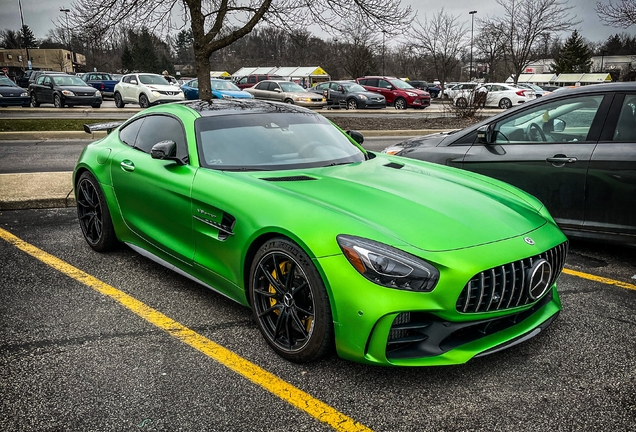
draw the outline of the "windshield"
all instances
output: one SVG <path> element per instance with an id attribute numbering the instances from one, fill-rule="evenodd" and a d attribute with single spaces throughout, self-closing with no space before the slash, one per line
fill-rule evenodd
<path id="1" fill-rule="evenodd" d="M 147 74 L 141 75 L 140 73 L 139 77 L 139 81 L 143 84 L 167 85 L 169 85 L 166 79 L 163 77 L 159 75 L 145 75 Z"/>
<path id="2" fill-rule="evenodd" d="M 240 89 L 235 85 L 232 82 L 223 80 L 224 81 L 211 81 L 211 85 L 213 89 L 219 90 L 234 91 L 240 91 Z"/>
<path id="3" fill-rule="evenodd" d="M 281 81 L 279 84 L 283 91 L 286 92 L 307 92 L 304 88 L 297 84 L 292 82 Z"/>
<path id="4" fill-rule="evenodd" d="M 243 171 L 256 170 L 284 170 L 325 166 L 363 161 L 366 155 L 356 146 L 346 136 L 323 117 L 312 113 L 298 113 L 281 112 L 277 113 L 259 113 L 203 117 L 196 120 L 197 142 L 201 166 L 215 169 Z"/>
<path id="5" fill-rule="evenodd" d="M 365 88 L 358 84 L 343 84 L 342 86 L 349 92 L 366 92 L 367 90 Z"/>
<path id="6" fill-rule="evenodd" d="M 62 86 L 82 86 L 86 87 L 87 85 L 83 80 L 76 76 L 71 76 L 61 75 L 59 76 L 53 76 L 52 79 L 55 85 Z"/>
<path id="7" fill-rule="evenodd" d="M 399 79 L 391 79 L 390 82 L 394 87 L 402 89 L 413 89 L 415 88 L 406 82 Z"/>
<path id="8" fill-rule="evenodd" d="M 0 77 L 0 86 L 4 86 L 17 87 L 17 85 L 10 79 L 6 77 Z"/>

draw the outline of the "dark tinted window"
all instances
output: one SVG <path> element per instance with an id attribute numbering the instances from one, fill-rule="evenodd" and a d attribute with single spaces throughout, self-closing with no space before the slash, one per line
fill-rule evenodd
<path id="1" fill-rule="evenodd" d="M 378 83 L 378 87 L 388 89 L 393 87 L 391 83 L 385 80 L 379 80 Z"/>
<path id="2" fill-rule="evenodd" d="M 161 141 L 170 140 L 177 143 L 177 157 L 184 158 L 187 154 L 186 142 L 183 127 L 179 121 L 172 117 L 160 115 L 154 115 L 145 117 L 135 143 L 135 146 L 149 154 L 154 145 Z"/>
<path id="3" fill-rule="evenodd" d="M 130 123 L 123 128 L 119 132 L 119 137 L 122 142 L 132 147 L 134 144 L 140 127 L 144 119 L 140 119 Z"/>
<path id="4" fill-rule="evenodd" d="M 613 139 L 614 141 L 625 142 L 636 142 L 636 96 L 632 95 L 627 95 L 624 100 L 619 117 Z"/>
<path id="5" fill-rule="evenodd" d="M 275 82 L 269 82 L 267 88 L 267 90 L 271 91 L 275 91 L 275 90 L 280 88 L 280 86 Z"/>
<path id="6" fill-rule="evenodd" d="M 249 76 L 248 79 L 248 83 L 256 83 L 256 76 Z"/>
<path id="7" fill-rule="evenodd" d="M 126 83 L 130 83 L 130 81 L 132 77 L 133 76 L 125 76 L 122 78 L 122 82 Z"/>
<path id="8" fill-rule="evenodd" d="M 264 82 L 259 82 L 255 87 L 256 89 L 263 90 L 268 90 L 268 84 L 270 83 Z"/>
<path id="9" fill-rule="evenodd" d="M 367 79 L 365 84 L 364 82 L 363 85 L 365 85 L 373 87 L 378 87 L 378 79 Z M 361 82 L 362 84 L 362 81 Z"/>

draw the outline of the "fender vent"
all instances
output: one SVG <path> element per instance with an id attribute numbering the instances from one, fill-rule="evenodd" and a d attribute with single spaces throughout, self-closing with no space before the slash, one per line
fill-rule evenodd
<path id="1" fill-rule="evenodd" d="M 396 169 L 400 169 L 404 167 L 404 165 L 403 164 L 399 164 L 394 162 L 391 162 L 383 166 Z"/>
<path id="2" fill-rule="evenodd" d="M 299 181 L 317 180 L 318 179 L 312 177 L 301 175 L 302 176 L 298 176 L 276 177 L 271 177 L 261 178 L 261 180 L 278 182 Z"/>

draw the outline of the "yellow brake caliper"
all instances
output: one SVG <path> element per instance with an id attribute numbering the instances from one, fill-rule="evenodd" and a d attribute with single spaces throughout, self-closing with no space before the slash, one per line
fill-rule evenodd
<path id="1" fill-rule="evenodd" d="M 282 263 L 280 263 L 279 267 L 281 275 L 286 275 L 289 271 L 292 264 L 288 261 Z M 310 331 L 313 319 L 313 317 L 307 317 L 301 321 L 305 327 L 306 331 Z M 273 297 L 269 298 L 270 308 L 277 304 L 277 300 Z M 277 292 L 274 286 L 270 284 L 267 290 L 271 293 L 275 293 Z M 277 272 L 275 268 L 271 274 L 274 279 L 277 279 Z M 280 314 L 280 310 L 274 310 L 274 313 Z M 283 280 L 280 277 L 278 280 Z"/>

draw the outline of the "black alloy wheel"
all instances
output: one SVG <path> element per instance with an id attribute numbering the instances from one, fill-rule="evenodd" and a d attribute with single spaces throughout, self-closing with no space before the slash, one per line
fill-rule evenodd
<path id="1" fill-rule="evenodd" d="M 394 102 L 395 109 L 399 110 L 403 110 L 407 109 L 407 104 L 405 99 L 403 98 L 397 98 Z"/>
<path id="2" fill-rule="evenodd" d="M 139 97 L 139 106 L 144 109 L 149 107 L 150 105 L 148 97 L 144 94 L 142 93 Z"/>
<path id="3" fill-rule="evenodd" d="M 124 108 L 125 104 L 119 92 L 116 92 L 114 96 L 114 98 L 115 106 L 118 108 Z"/>
<path id="4" fill-rule="evenodd" d="M 258 251 L 252 264 L 250 275 L 249 294 L 255 319 L 261 332 L 270 346 L 281 356 L 291 361 L 301 363 L 313 361 L 325 356 L 333 348 L 333 324 L 329 302 L 324 284 L 317 270 L 305 252 L 296 244 L 285 238 L 275 238 L 264 244 Z"/>
<path id="5" fill-rule="evenodd" d="M 103 252 L 114 249 L 118 243 L 108 208 L 102 191 L 95 177 L 90 172 L 86 171 L 80 175 L 76 188 L 76 197 L 78 220 L 85 239 L 90 246 L 96 251 Z"/>
<path id="6" fill-rule="evenodd" d="M 34 107 L 39 107 L 40 105 L 40 104 L 37 100 L 35 93 L 31 93 L 31 105 Z"/>
<path id="7" fill-rule="evenodd" d="M 347 109 L 350 110 L 357 109 L 358 107 L 357 101 L 354 99 L 349 99 L 347 102 Z"/>
<path id="8" fill-rule="evenodd" d="M 61 98 L 59 94 L 55 94 L 54 97 L 54 104 L 55 108 L 63 108 L 64 106 L 64 105 Z"/>

